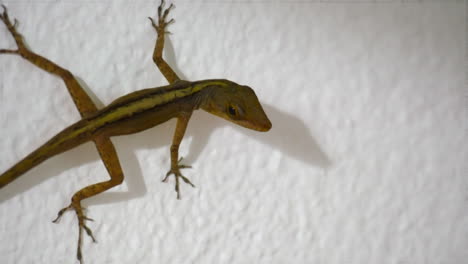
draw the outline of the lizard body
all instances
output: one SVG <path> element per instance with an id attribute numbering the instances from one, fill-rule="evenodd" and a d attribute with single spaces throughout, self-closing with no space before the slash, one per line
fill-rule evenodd
<path id="1" fill-rule="evenodd" d="M 74 194 L 69 205 L 59 211 L 57 218 L 52 222 L 57 222 L 66 210 L 75 210 L 79 229 L 78 237 L 77 260 L 82 261 L 81 247 L 83 230 L 95 241 L 93 234 L 84 221 L 91 220 L 84 215 L 81 200 L 94 196 L 122 183 L 124 178 L 118 157 L 110 137 L 136 133 L 155 126 L 173 118 L 178 119 L 170 150 L 171 166 L 163 182 L 173 173 L 176 181 L 175 186 L 178 200 L 180 198 L 179 179 L 194 186 L 179 170 L 190 166 L 181 165 L 178 150 L 193 111 L 200 108 L 210 113 L 247 128 L 259 131 L 269 131 L 271 124 L 253 90 L 249 87 L 224 79 L 205 80 L 192 82 L 181 80 L 162 57 L 166 28 L 173 20 L 166 21 L 167 16 L 173 5 L 164 10 L 164 0 L 162 0 L 158 8 L 158 18 L 157 23 L 150 17 L 151 22 L 158 35 L 153 53 L 153 60 L 160 71 L 168 81 L 170 85 L 136 91 L 121 97 L 99 110 L 71 72 L 44 57 L 31 51 L 26 45 L 16 28 L 17 20 L 12 23 L 4 6 L 0 17 L 17 44 L 17 50 L 0 49 L 0 54 L 9 54 L 18 55 L 45 71 L 60 77 L 64 82 L 82 118 L 60 132 L 8 170 L 0 175 L 0 190 L 29 170 L 50 158 L 89 141 L 93 141 L 110 176 L 109 180 L 84 187 Z"/>
<path id="2" fill-rule="evenodd" d="M 205 109 L 206 111 L 222 117 L 249 128 L 260 131 L 266 131 L 272 126 L 268 119 L 264 118 L 261 107 L 252 89 L 227 80 L 206 80 L 194 82 L 178 81 L 171 85 L 141 90 L 131 93 L 117 99 L 106 107 L 64 129 L 40 147 L 10 169 L 0 176 L 0 189 L 30 169 L 53 156 L 64 152 L 98 137 L 109 137 L 136 133 L 155 126 L 175 117 L 182 113 L 189 113 L 199 108 Z M 228 111 L 230 106 L 237 111 L 237 117 Z M 253 103 L 258 113 L 249 111 Z M 243 98 L 236 100 L 235 94 Z M 248 98 L 253 99 L 248 102 Z"/>

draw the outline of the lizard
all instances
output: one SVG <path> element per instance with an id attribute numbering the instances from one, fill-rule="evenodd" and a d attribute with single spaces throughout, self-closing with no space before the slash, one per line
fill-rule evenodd
<path id="1" fill-rule="evenodd" d="M 70 204 L 59 211 L 53 222 L 57 223 L 64 213 L 69 210 L 74 211 L 78 221 L 77 259 L 81 263 L 83 258 L 81 249 L 83 230 L 95 243 L 96 240 L 90 228 L 86 225 L 86 221 L 92 221 L 84 213 L 81 201 L 99 194 L 122 183 L 124 176 L 116 150 L 110 138 L 116 136 L 136 133 L 153 127 L 174 118 L 177 120 L 170 150 L 170 169 L 162 181 L 166 182 L 169 176 L 174 175 L 177 199 L 180 199 L 180 179 L 195 188 L 195 185 L 179 171 L 190 166 L 182 165 L 179 156 L 179 146 L 182 141 L 189 121 L 194 110 L 201 109 L 236 124 L 253 130 L 265 132 L 271 129 L 272 125 L 264 111 L 253 89 L 226 79 L 212 79 L 196 81 L 182 80 L 163 58 L 163 51 L 167 26 L 174 22 L 174 19 L 168 20 L 168 15 L 174 4 L 165 9 L 165 1 L 161 0 L 157 10 L 157 20 L 148 17 L 157 36 L 152 59 L 169 84 L 164 86 L 139 90 L 118 98 L 102 109 L 98 108 L 71 72 L 52 61 L 34 52 L 26 45 L 22 35 L 17 30 L 18 21 L 10 19 L 7 9 L 4 5 L 0 18 L 15 41 L 17 49 L 0 49 L 0 54 L 18 55 L 41 69 L 62 79 L 82 119 L 64 129 L 2 174 L 0 176 L 0 189 L 43 162 L 57 155 L 87 142 L 94 142 L 100 157 L 110 177 L 107 181 L 100 182 L 84 187 L 73 194 Z"/>

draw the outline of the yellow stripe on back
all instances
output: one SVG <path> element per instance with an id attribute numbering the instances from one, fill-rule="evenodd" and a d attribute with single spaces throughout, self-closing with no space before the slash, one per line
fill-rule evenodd
<path id="1" fill-rule="evenodd" d="M 106 114 L 95 119 L 91 119 L 87 125 L 75 130 L 61 140 L 55 143 L 54 145 L 59 144 L 62 142 L 73 139 L 81 134 L 91 130 L 95 130 L 102 126 L 112 123 L 138 112 L 144 111 L 162 105 L 169 103 L 174 100 L 190 96 L 200 91 L 209 86 L 225 86 L 228 84 L 220 80 L 210 80 L 208 81 L 203 81 L 198 83 L 194 83 L 186 88 L 178 89 L 169 89 L 165 92 L 146 96 L 134 101 L 132 101 L 127 104 L 121 104 L 112 109 Z"/>

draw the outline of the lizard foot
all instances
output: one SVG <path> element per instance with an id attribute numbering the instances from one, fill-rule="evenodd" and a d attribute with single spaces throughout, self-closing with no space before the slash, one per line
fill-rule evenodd
<path id="1" fill-rule="evenodd" d="M 158 7 L 158 21 L 157 25 L 153 19 L 154 18 L 149 17 L 153 27 L 154 27 L 158 34 L 158 35 L 171 32 L 165 30 L 167 26 L 175 21 L 174 19 L 170 19 L 170 20 L 166 22 L 166 19 L 170 11 L 174 6 L 171 2 L 170 6 L 166 9 L 164 9 L 165 1 L 161 0 L 161 2 L 159 6 Z"/>
<path id="2" fill-rule="evenodd" d="M 82 231 L 85 230 L 88 236 L 91 237 L 92 241 L 96 243 L 97 242 L 93 235 L 91 230 L 85 223 L 86 220 L 90 221 L 94 221 L 94 220 L 85 216 L 83 212 L 83 209 L 78 201 L 76 204 L 74 201 L 70 205 L 64 208 L 59 211 L 57 217 L 53 221 L 53 223 L 57 223 L 62 216 L 65 211 L 70 210 L 74 210 L 78 219 L 79 233 L 78 239 L 77 254 L 77 258 L 81 264 L 82 260 L 82 254 L 81 250 L 82 238 Z"/>
<path id="3" fill-rule="evenodd" d="M 190 180 L 181 174 L 180 169 L 188 168 L 192 168 L 191 166 L 185 165 L 180 164 L 183 158 L 180 158 L 177 163 L 176 167 L 171 168 L 167 173 L 165 177 L 162 181 L 165 182 L 167 182 L 167 180 L 171 174 L 174 174 L 176 181 L 175 186 L 175 190 L 177 194 L 177 199 L 180 199 L 180 193 L 179 182 L 179 178 L 182 178 L 183 181 L 193 187 L 195 187 L 195 185 L 194 184 L 190 182 Z"/>
<path id="4" fill-rule="evenodd" d="M 15 18 L 13 24 L 11 20 L 9 17 L 7 9 L 5 5 L 2 5 L 3 11 L 0 15 L 0 19 L 5 25 L 10 33 L 14 38 L 18 46 L 18 49 L 14 50 L 8 49 L 0 49 L 0 54 L 4 54 L 8 53 L 13 54 L 20 54 L 20 48 L 23 48 L 24 46 L 23 40 L 21 35 L 18 33 L 16 29 L 18 24 L 18 20 L 16 19 Z"/>

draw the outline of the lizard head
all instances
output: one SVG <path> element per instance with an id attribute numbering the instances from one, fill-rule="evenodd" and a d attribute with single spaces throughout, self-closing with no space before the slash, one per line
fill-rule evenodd
<path id="1" fill-rule="evenodd" d="M 241 126 L 258 131 L 268 131 L 273 126 L 266 115 L 253 89 L 247 86 L 240 85 L 230 81 L 224 80 L 216 80 L 213 85 L 209 85 L 206 93 L 207 99 L 199 106 L 204 110 L 212 114 L 216 115 Z"/>

